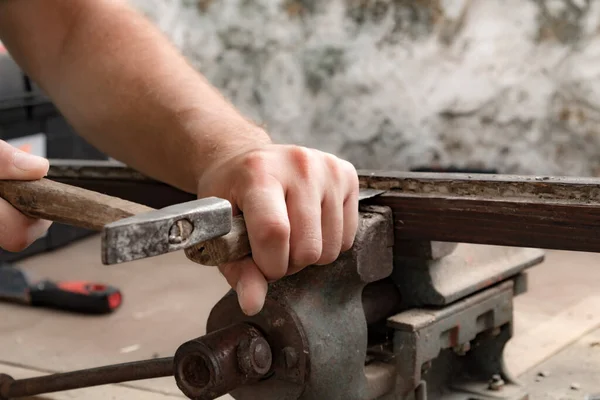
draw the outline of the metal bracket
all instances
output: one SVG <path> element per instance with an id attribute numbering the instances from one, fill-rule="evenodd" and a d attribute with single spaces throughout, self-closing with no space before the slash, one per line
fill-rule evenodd
<path id="1" fill-rule="evenodd" d="M 527 396 L 525 391 L 513 382 L 503 365 L 502 351 L 512 332 L 512 302 L 515 284 L 512 279 L 443 308 L 429 308 L 411 309 L 396 315 L 388 319 L 388 325 L 394 329 L 394 345 L 397 371 L 399 376 L 396 392 L 404 396 L 414 393 L 426 378 L 437 380 L 444 376 L 452 381 L 450 393 L 440 394 L 433 398 L 446 400 L 495 399 L 525 400 Z M 525 279 L 520 274 L 516 279 Z M 442 384 L 443 388 L 448 389 L 447 384 Z"/>

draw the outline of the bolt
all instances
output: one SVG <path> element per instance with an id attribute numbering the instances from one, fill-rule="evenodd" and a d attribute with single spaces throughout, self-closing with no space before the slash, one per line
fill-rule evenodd
<path id="1" fill-rule="evenodd" d="M 237 353 L 238 357 L 238 363 L 240 367 L 246 374 L 262 376 L 268 372 L 271 367 L 272 361 L 272 354 L 271 349 L 266 339 L 259 337 L 253 337 L 253 339 L 245 340 L 239 345 Z"/>
<path id="2" fill-rule="evenodd" d="M 489 390 L 492 390 L 497 391 L 501 390 L 505 383 L 499 374 L 494 374 L 489 382 L 488 387 Z"/>
<path id="3" fill-rule="evenodd" d="M 454 351 L 457 355 L 462 356 L 466 355 L 466 353 L 470 350 L 471 346 L 470 347 L 470 342 L 467 342 L 465 343 L 454 347 Z"/>
<path id="4" fill-rule="evenodd" d="M 431 360 L 422 364 L 421 371 L 422 374 L 425 374 L 432 366 L 432 362 Z"/>
<path id="5" fill-rule="evenodd" d="M 285 362 L 285 364 L 288 369 L 294 368 L 298 362 L 298 357 L 296 352 L 294 348 L 290 347 L 285 347 L 283 350 L 283 358 Z"/>
<path id="6" fill-rule="evenodd" d="M 188 240 L 193 230 L 193 225 L 189 220 L 185 219 L 181 219 L 174 223 L 171 227 L 169 231 L 169 244 L 180 244 Z"/>

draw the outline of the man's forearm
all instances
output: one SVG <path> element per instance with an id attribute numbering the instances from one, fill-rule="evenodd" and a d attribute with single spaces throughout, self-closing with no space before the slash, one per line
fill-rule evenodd
<path id="1" fill-rule="evenodd" d="M 109 0 L 82 1 L 76 0 L 3 0 L 0 4 L 0 37 L 15 58 L 38 84 L 52 97 L 53 101 L 79 133 L 104 152 L 156 178 L 192 192 L 202 171 L 217 158 L 257 142 L 269 142 L 267 134 L 242 116 L 193 68 L 152 24 L 123 1 Z"/>

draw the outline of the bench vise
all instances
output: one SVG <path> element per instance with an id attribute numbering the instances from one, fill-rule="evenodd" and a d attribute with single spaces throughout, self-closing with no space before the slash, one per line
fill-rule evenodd
<path id="1" fill-rule="evenodd" d="M 503 366 L 503 350 L 512 333 L 512 301 L 515 294 L 522 293 L 526 287 L 525 269 L 543 261 L 543 252 L 536 249 L 428 242 L 412 243 L 410 252 L 402 252 L 403 246 L 395 247 L 393 217 L 390 207 L 364 206 L 361 210 L 359 228 L 354 247 L 330 265 L 309 267 L 294 275 L 272 284 L 263 311 L 249 318 L 240 309 L 234 292 L 227 293 L 214 307 L 208 319 L 207 335 L 180 345 L 174 357 L 175 379 L 182 392 L 191 399 L 213 399 L 228 393 L 236 399 L 293 400 L 339 399 L 358 400 L 391 399 L 496 399 L 525 400 L 526 392 L 515 383 Z M 245 368 L 231 368 L 240 362 L 234 345 L 224 351 L 220 337 L 233 327 L 243 325 L 255 327 L 263 339 L 255 364 L 269 362 L 271 368 L 255 368 L 250 375 Z"/>
<path id="2" fill-rule="evenodd" d="M 227 393 L 237 400 L 296 400 L 331 399 L 358 400 L 483 400 L 487 399 L 526 400 L 527 392 L 504 367 L 503 351 L 513 332 L 513 298 L 527 290 L 527 269 L 544 261 L 544 249 L 600 252 L 600 179 L 483 175 L 374 172 L 360 171 L 361 188 L 386 191 L 381 195 L 361 201 L 359 227 L 353 247 L 328 266 L 313 266 L 271 284 L 263 310 L 252 318 L 243 313 L 232 290 L 214 305 L 207 322 L 206 334 L 181 344 L 172 357 L 19 380 L 0 375 L 0 400 L 103 384 L 172 376 L 181 392 L 190 399 L 215 399 Z M 159 208 L 193 200 L 192 196 L 147 178 L 120 165 L 95 163 L 53 162 L 48 178 Z M 185 250 L 189 259 L 201 258 L 204 246 Z M 237 247 L 238 256 L 250 249 Z"/>

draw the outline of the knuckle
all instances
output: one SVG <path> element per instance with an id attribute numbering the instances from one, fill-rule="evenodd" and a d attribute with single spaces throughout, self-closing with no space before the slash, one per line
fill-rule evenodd
<path id="1" fill-rule="evenodd" d="M 268 156 L 265 152 L 258 150 L 245 154 L 241 163 L 244 168 L 244 170 L 250 174 L 257 173 L 261 173 L 266 172 L 269 161 Z"/>
<path id="2" fill-rule="evenodd" d="M 324 159 L 325 165 L 330 174 L 335 181 L 339 181 L 342 177 L 344 173 L 344 168 L 343 163 L 340 162 L 341 160 L 335 156 L 330 154 L 325 154 Z"/>
<path id="3" fill-rule="evenodd" d="M 289 240 L 290 234 L 290 226 L 285 218 L 272 218 L 264 220 L 260 224 L 260 229 L 254 233 L 256 240 L 260 243 L 285 242 Z"/>
<path id="4" fill-rule="evenodd" d="M 304 179 L 308 179 L 310 177 L 312 169 L 312 163 L 314 157 L 311 150 L 305 147 L 299 146 L 291 146 L 289 152 L 290 158 L 294 165 L 300 177 Z"/>

